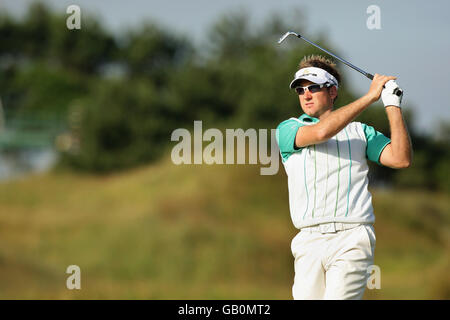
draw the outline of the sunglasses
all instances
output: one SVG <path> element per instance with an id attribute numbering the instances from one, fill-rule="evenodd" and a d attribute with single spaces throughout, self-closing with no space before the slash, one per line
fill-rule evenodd
<path id="1" fill-rule="evenodd" d="M 306 89 L 311 93 L 315 93 L 320 91 L 323 87 L 327 87 L 327 88 L 331 86 L 331 84 L 327 83 L 323 84 L 313 84 L 306 87 L 296 87 L 295 90 L 299 96 L 304 94 Z"/>

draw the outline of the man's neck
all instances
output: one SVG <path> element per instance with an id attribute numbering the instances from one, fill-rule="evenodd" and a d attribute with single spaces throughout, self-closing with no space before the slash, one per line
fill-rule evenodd
<path id="1" fill-rule="evenodd" d="M 334 108 L 332 105 L 331 108 L 328 109 L 318 116 L 316 117 L 320 120 L 322 120 L 328 117 L 332 112 Z"/>

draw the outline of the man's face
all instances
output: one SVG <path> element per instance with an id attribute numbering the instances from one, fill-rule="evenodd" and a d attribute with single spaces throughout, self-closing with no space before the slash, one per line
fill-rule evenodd
<path id="1" fill-rule="evenodd" d="M 337 91 L 335 86 L 328 88 L 324 87 L 318 92 L 312 93 L 308 90 L 305 90 L 304 94 L 299 95 L 299 100 L 303 111 L 308 115 L 312 117 L 318 118 L 324 113 L 329 110 L 332 110 L 333 106 L 333 101 L 337 96 Z M 302 80 L 299 82 L 299 86 L 306 87 L 315 83 L 306 80 Z"/>

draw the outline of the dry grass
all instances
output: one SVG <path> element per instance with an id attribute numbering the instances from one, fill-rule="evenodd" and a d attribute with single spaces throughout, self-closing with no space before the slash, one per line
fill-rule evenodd
<path id="1" fill-rule="evenodd" d="M 290 220 L 288 208 L 287 182 L 283 169 L 276 176 L 260 176 L 258 166 L 203 165 L 175 166 L 166 158 L 160 163 L 118 174 L 100 177 L 80 175 L 72 173 L 51 173 L 0 185 L 0 298 L 51 299 L 290 299 L 293 274 L 293 263 L 290 251 L 290 242 L 295 233 Z M 382 290 L 367 290 L 365 298 L 384 299 L 449 298 L 450 286 L 448 279 L 450 207 L 448 196 L 424 192 L 393 192 L 373 191 L 377 220 L 375 226 L 377 234 L 376 264 L 380 266 L 382 274 Z M 66 267 L 73 264 L 81 267 L 82 290 L 71 290 L 66 289 Z"/>

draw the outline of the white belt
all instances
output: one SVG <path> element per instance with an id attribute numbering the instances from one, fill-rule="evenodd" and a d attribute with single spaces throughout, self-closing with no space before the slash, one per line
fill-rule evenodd
<path id="1" fill-rule="evenodd" d="M 329 233 L 333 233 L 339 231 L 348 230 L 359 226 L 363 224 L 359 223 L 344 223 L 332 222 L 330 223 L 324 223 L 317 225 L 314 226 L 301 228 L 301 231 L 312 232 Z"/>

